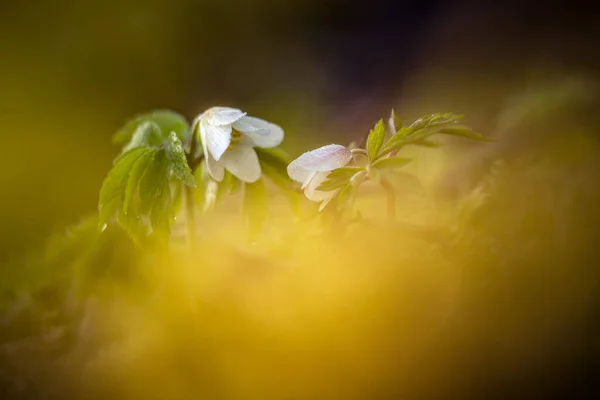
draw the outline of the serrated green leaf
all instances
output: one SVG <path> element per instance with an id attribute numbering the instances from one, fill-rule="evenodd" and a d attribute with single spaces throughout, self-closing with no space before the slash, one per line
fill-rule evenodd
<path id="1" fill-rule="evenodd" d="M 122 197 L 128 197 L 127 204 L 123 200 L 123 206 L 117 211 L 117 222 L 138 244 L 142 238 L 146 238 L 148 233 L 148 223 L 143 221 L 145 216 L 149 216 L 150 227 L 157 237 L 164 239 L 168 235 L 173 217 L 173 210 L 169 174 L 169 163 L 164 149 L 146 149 L 146 153 L 138 158 L 139 164 L 135 166 L 130 174 L 127 187 Z"/>
<path id="2" fill-rule="evenodd" d="M 410 127 L 416 130 L 435 127 L 458 122 L 460 120 L 465 116 L 451 113 L 438 113 L 424 116 L 417 119 Z"/>
<path id="3" fill-rule="evenodd" d="M 160 136 L 166 139 L 171 132 L 175 132 L 180 140 L 184 141 L 189 135 L 189 125 L 186 119 L 180 114 L 170 110 L 156 110 L 148 113 L 138 115 L 126 123 L 113 137 L 113 142 L 119 144 L 124 144 L 131 140 L 136 130 L 141 123 L 149 121 L 155 123 L 160 129 Z"/>
<path id="4" fill-rule="evenodd" d="M 99 196 L 99 227 L 101 227 L 107 222 L 108 218 L 116 212 L 122 204 L 124 194 L 132 167 L 141 155 L 149 150 L 146 148 L 139 147 L 131 150 L 120 156 L 115 162 L 113 167 L 109 172 L 102 185 Z"/>
<path id="5" fill-rule="evenodd" d="M 489 142 L 494 141 L 478 133 L 474 132 L 469 128 L 465 126 L 452 126 L 439 130 L 439 133 L 452 135 L 456 136 L 460 136 L 476 140 Z"/>
<path id="6" fill-rule="evenodd" d="M 135 130 L 131 139 L 129 143 L 123 148 L 123 153 L 131 149 L 138 147 L 145 147 L 160 143 L 161 139 L 161 132 L 160 128 L 157 124 L 152 121 L 144 121 L 139 124 Z"/>
<path id="7" fill-rule="evenodd" d="M 317 190 L 326 192 L 328 191 L 332 191 L 336 189 L 338 189 L 348 184 L 348 179 L 344 180 L 333 180 L 327 179 L 318 186 Z"/>
<path id="8" fill-rule="evenodd" d="M 171 225 L 173 221 L 173 217 L 172 198 L 170 184 L 168 178 L 163 180 L 156 190 L 150 216 L 153 232 L 159 237 L 163 239 L 169 236 Z"/>
<path id="9" fill-rule="evenodd" d="M 267 192 L 263 181 L 260 179 L 253 183 L 244 183 L 244 193 L 242 209 L 242 213 L 245 220 L 247 221 L 250 240 L 253 241 L 261 230 L 263 224 L 267 217 Z"/>
<path id="10" fill-rule="evenodd" d="M 137 147 L 118 157 L 101 190 L 99 205 L 100 211 L 99 226 L 103 227 L 110 216 L 116 214 L 118 224 L 137 242 L 147 237 L 149 229 L 147 217 L 149 217 L 150 226 L 157 236 L 164 238 L 168 235 L 173 217 L 173 209 L 170 182 L 169 160 L 165 149 L 142 147 Z"/>
<path id="11" fill-rule="evenodd" d="M 406 165 L 412 161 L 411 159 L 398 157 L 389 157 L 385 158 L 382 158 L 376 161 L 372 166 L 379 169 L 397 169 L 402 167 Z"/>
<path id="12" fill-rule="evenodd" d="M 401 147 L 404 140 L 408 136 L 413 132 L 413 128 L 401 128 L 388 140 L 380 151 L 380 153 L 382 156 L 392 151 L 397 148 Z"/>
<path id="13" fill-rule="evenodd" d="M 132 200 L 138 188 L 140 182 L 149 164 L 157 150 L 155 149 L 149 149 L 140 155 L 131 168 L 128 180 L 122 207 L 122 209 L 126 212 L 129 210 Z"/>
<path id="14" fill-rule="evenodd" d="M 161 196 L 163 187 L 169 183 L 169 163 L 165 150 L 161 149 L 156 151 L 153 158 L 149 164 L 145 173 L 140 182 L 139 188 L 140 204 L 140 212 L 143 214 L 150 212 L 155 199 Z"/>
<path id="15" fill-rule="evenodd" d="M 385 128 L 383 120 L 379 120 L 375 127 L 371 130 L 367 139 L 367 150 L 370 162 L 374 162 L 377 158 L 380 149 L 383 144 L 385 136 Z"/>
<path id="16" fill-rule="evenodd" d="M 407 145 L 418 145 L 434 147 L 434 143 L 427 140 L 432 135 L 439 132 L 443 129 L 455 126 L 456 123 L 463 118 L 463 115 L 459 115 L 451 113 L 442 113 L 423 116 L 408 127 L 399 129 L 384 145 L 380 152 L 380 156 L 386 155 Z"/>
<path id="17" fill-rule="evenodd" d="M 327 175 L 327 179 L 320 184 L 317 188 L 317 190 L 324 191 L 330 191 L 341 187 L 347 184 L 350 179 L 358 172 L 364 171 L 364 168 L 358 167 L 344 167 L 334 170 Z"/>
<path id="18" fill-rule="evenodd" d="M 120 227 L 129 234 L 129 235 L 136 243 L 140 243 L 142 238 L 146 236 L 148 230 L 146 225 L 144 224 L 141 216 L 138 211 L 132 208 L 126 209 L 124 207 L 120 207 L 117 211 L 117 221 Z"/>
<path id="19" fill-rule="evenodd" d="M 167 158 L 170 164 L 170 169 L 173 174 L 187 186 L 190 187 L 195 188 L 196 184 L 191 170 L 188 164 L 182 143 L 175 132 L 171 132 L 167 141 L 166 152 Z"/>

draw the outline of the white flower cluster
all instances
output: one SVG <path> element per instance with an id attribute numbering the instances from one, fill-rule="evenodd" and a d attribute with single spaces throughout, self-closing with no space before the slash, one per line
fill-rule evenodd
<path id="1" fill-rule="evenodd" d="M 209 174 L 217 181 L 222 181 L 225 169 L 242 181 L 249 183 L 257 181 L 261 176 L 260 162 L 253 147 L 272 148 L 277 146 L 283 141 L 284 131 L 277 125 L 255 117 L 250 116 L 238 109 L 226 107 L 212 107 L 199 116 L 194 123 L 198 130 Z M 319 186 L 327 177 L 331 171 L 345 166 L 352 158 L 352 153 L 344 146 L 332 144 L 305 153 L 290 163 L 287 170 L 291 179 L 301 183 L 306 197 L 310 200 L 324 204 L 336 194 L 339 189 L 325 192 L 317 190 Z"/>

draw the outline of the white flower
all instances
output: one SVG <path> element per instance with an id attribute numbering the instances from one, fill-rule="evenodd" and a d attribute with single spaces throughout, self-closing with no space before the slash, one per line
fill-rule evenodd
<path id="1" fill-rule="evenodd" d="M 199 126 L 199 133 L 209 173 L 213 179 L 219 182 L 223 180 L 225 168 L 241 181 L 250 183 L 258 180 L 261 175 L 261 168 L 254 147 L 270 148 L 278 146 L 283 141 L 284 133 L 281 127 L 258 118 L 248 116 L 240 110 L 227 107 L 213 107 L 204 112 L 195 121 Z"/>
<path id="2" fill-rule="evenodd" d="M 287 168 L 288 174 L 292 180 L 302 183 L 302 188 L 307 198 L 312 201 L 321 202 L 320 211 L 336 195 L 339 189 L 327 192 L 316 190 L 332 171 L 345 166 L 351 160 L 353 156 L 350 150 L 341 145 L 331 144 L 305 153 L 290 163 Z"/>

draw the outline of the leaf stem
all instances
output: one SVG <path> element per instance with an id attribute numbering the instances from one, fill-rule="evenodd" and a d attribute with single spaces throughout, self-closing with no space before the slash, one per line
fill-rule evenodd
<path id="1" fill-rule="evenodd" d="M 392 184 L 387 179 L 383 178 L 380 183 L 387 193 L 387 214 L 389 218 L 393 221 L 395 221 L 396 215 L 396 195 L 395 190 Z"/>
<path id="2" fill-rule="evenodd" d="M 368 153 L 367 150 L 360 148 L 355 148 L 350 150 L 352 154 L 356 155 L 357 154 L 364 155 L 368 157 Z"/>

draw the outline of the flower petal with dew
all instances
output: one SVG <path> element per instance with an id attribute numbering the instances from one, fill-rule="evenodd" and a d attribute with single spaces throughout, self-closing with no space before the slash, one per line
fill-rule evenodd
<path id="1" fill-rule="evenodd" d="M 320 209 L 323 209 L 329 200 L 336 195 L 339 190 L 339 188 L 328 192 L 316 190 L 333 170 L 346 166 L 353 158 L 352 152 L 342 145 L 331 144 L 305 153 L 290 163 L 287 168 L 288 174 L 292 180 L 302 183 L 302 188 L 307 198 L 312 201 L 318 202 L 322 202 Z"/>
<path id="2" fill-rule="evenodd" d="M 276 147 L 282 142 L 284 135 L 282 128 L 277 125 L 255 117 L 251 117 L 241 110 L 227 107 L 214 107 L 207 110 L 195 120 L 207 165 L 208 171 L 212 178 L 219 182 L 223 180 L 225 169 L 229 171 L 236 177 L 242 181 L 249 183 L 257 181 L 261 175 L 260 163 L 253 147 L 269 148 Z"/>

